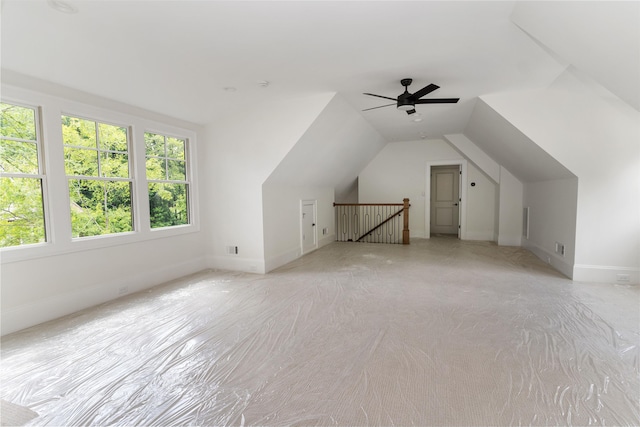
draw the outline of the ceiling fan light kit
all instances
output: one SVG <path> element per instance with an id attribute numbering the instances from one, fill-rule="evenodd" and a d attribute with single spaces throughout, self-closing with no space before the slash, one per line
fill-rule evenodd
<path id="1" fill-rule="evenodd" d="M 400 100 L 398 103 L 397 108 L 398 110 L 407 111 L 407 112 L 413 110 L 414 110 L 415 105 L 407 102 L 406 101 L 408 100 L 403 100 L 407 103 L 400 103 Z"/>
<path id="2" fill-rule="evenodd" d="M 396 101 L 396 103 L 365 109 L 364 111 L 380 108 L 393 105 L 396 105 L 397 109 L 406 112 L 410 115 L 416 113 L 415 106 L 417 104 L 429 104 L 452 103 L 457 103 L 460 98 L 447 98 L 425 99 L 420 99 L 425 96 L 439 88 L 440 87 L 434 84 L 430 84 L 411 94 L 408 90 L 408 86 L 412 83 L 412 78 L 405 78 L 400 81 L 401 85 L 404 86 L 404 92 L 394 99 L 390 97 L 369 93 L 364 93 L 365 95 L 377 97 Z"/>

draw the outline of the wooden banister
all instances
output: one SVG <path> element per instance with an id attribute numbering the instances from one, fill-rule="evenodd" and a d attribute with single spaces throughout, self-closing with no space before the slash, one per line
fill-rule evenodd
<path id="1" fill-rule="evenodd" d="M 404 217 L 403 232 L 403 244 L 409 244 L 410 240 L 409 225 L 409 209 L 410 205 L 409 202 L 409 198 L 404 198 L 403 201 L 403 210 L 405 213 Z"/>

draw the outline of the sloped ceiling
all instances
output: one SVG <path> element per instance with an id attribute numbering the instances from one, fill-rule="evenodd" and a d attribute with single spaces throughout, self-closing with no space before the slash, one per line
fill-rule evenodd
<path id="1" fill-rule="evenodd" d="M 465 133 L 465 135 L 497 162 L 508 170 L 522 182 L 533 182 L 574 177 L 575 175 L 531 140 L 492 108 L 482 98 L 477 102 Z"/>
<path id="2" fill-rule="evenodd" d="M 296 144 L 286 155 L 266 181 L 265 185 L 308 186 L 336 188 L 336 197 L 339 201 L 350 189 L 358 174 L 386 144 L 384 138 L 372 127 L 340 96 L 336 95 L 329 103 L 314 122 Z"/>
<path id="3" fill-rule="evenodd" d="M 551 83 L 564 67 L 510 21 L 515 2 L 382 1 L 354 2 L 189 1 L 35 0 L 2 0 L 1 59 L 3 69 L 66 86 L 187 121 L 202 124 L 215 124 L 228 110 L 239 110 L 252 102 L 332 92 L 339 93 L 356 111 L 385 104 L 386 100 L 363 96 L 363 91 L 394 97 L 403 91 L 399 79 L 413 77 L 412 92 L 432 82 L 442 87 L 429 96 L 462 98 L 457 105 L 421 105 L 418 109 L 424 121 L 416 123 L 393 106 L 360 113 L 388 141 L 410 140 L 462 132 L 472 112 L 475 99 L 482 94 L 542 87 Z M 76 14 L 63 14 L 49 5 L 64 2 L 78 9 Z M 264 80 L 271 82 L 266 89 L 257 84 Z"/>
<path id="4" fill-rule="evenodd" d="M 458 105 L 419 105 L 422 122 L 414 122 L 392 106 L 359 113 L 370 128 L 358 125 L 359 133 L 346 130 L 335 138 L 370 138 L 376 147 L 380 136 L 388 142 L 464 133 L 524 182 L 568 176 L 572 174 L 479 99 L 486 94 L 545 89 L 570 66 L 585 73 L 638 110 L 640 103 L 640 2 L 399 2 L 315 2 L 153 1 L 63 0 L 78 10 L 73 14 L 60 13 L 46 0 L 2 0 L 1 68 L 3 82 L 17 73 L 38 78 L 191 122 L 214 125 L 240 116 L 239 123 L 252 123 L 248 115 L 260 115 L 259 109 L 250 106 L 291 99 L 291 108 L 297 108 L 296 97 L 335 93 L 353 112 L 385 104 L 386 100 L 363 96 L 363 91 L 394 97 L 401 92 L 400 78 L 413 77 L 412 91 L 432 82 L 441 86 L 432 97 L 461 97 Z M 271 179 L 298 176 L 322 184 L 331 180 L 338 188 L 352 183 L 360 161 L 351 158 L 349 145 L 336 146 L 333 155 L 326 143 L 313 136 L 312 128 Z M 339 177 L 329 169 L 299 168 L 296 153 L 315 140 L 310 157 L 340 155 L 350 176 Z M 267 88 L 257 84 L 265 80 L 271 82 Z M 372 146 L 361 147 L 369 155 Z M 332 115 L 331 123 L 342 123 Z"/>
<path id="5" fill-rule="evenodd" d="M 512 15 L 512 21 L 564 61 L 589 76 L 637 110 L 640 110 L 640 1 L 601 1 L 541 2 L 517 2 Z"/>
<path id="6" fill-rule="evenodd" d="M 519 2 L 514 9 L 512 20 L 522 28 L 544 49 L 567 68 L 561 76 L 567 73 L 573 76 L 585 75 L 590 79 L 588 91 L 601 92 L 601 96 L 608 97 L 613 94 L 633 108 L 639 109 L 640 102 L 640 2 Z M 573 173 L 529 138 L 525 133 L 491 107 L 488 99 L 494 95 L 485 94 L 477 102 L 464 133 L 470 139 L 523 182 L 531 182 L 572 177 Z M 525 100 L 531 92 L 549 96 L 547 88 L 520 92 Z M 531 111 L 533 118 L 546 115 L 548 111 Z M 600 89 L 600 84 L 610 92 L 604 94 Z M 509 96 L 519 97 L 518 91 Z M 574 126 L 581 126 L 574 118 Z M 538 127 L 544 128 L 544 124 L 539 122 Z"/>

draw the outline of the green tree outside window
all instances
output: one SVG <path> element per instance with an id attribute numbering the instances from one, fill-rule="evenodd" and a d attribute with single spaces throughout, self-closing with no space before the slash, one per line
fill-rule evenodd
<path id="1" fill-rule="evenodd" d="M 39 159 L 40 144 L 37 131 L 38 112 L 36 108 L 16 105 L 2 102 L 0 106 L 0 247 L 9 247 L 46 242 L 46 238 L 43 187 L 44 176 Z"/>
<path id="2" fill-rule="evenodd" d="M 153 133 L 145 132 L 146 174 L 148 182 L 150 217 L 150 228 L 158 228 L 190 224 L 188 204 L 189 184 L 187 178 L 187 162 L 186 158 L 187 140 Z"/>
<path id="3" fill-rule="evenodd" d="M 68 179 L 70 200 L 72 232 L 73 237 L 84 237 L 133 231 L 132 192 L 132 182 L 129 171 L 128 132 L 124 127 L 63 115 L 61 119 L 64 144 L 65 168 Z"/>

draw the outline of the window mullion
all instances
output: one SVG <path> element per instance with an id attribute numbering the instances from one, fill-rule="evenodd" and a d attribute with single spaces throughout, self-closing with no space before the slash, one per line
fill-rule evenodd
<path id="1" fill-rule="evenodd" d="M 96 140 L 97 160 L 97 166 L 98 170 L 97 173 L 98 177 L 103 177 L 101 165 L 102 161 L 101 151 L 100 136 L 100 135 L 98 122 L 95 122 L 95 136 Z"/>
<path id="2" fill-rule="evenodd" d="M 44 174 L 34 174 L 18 173 L 6 172 L 2 172 L 0 175 L 1 177 L 12 178 L 27 178 L 40 179 L 44 179 L 46 178 Z"/>
<path id="3" fill-rule="evenodd" d="M 134 205 L 134 222 L 137 230 L 144 232 L 148 232 L 150 228 L 148 219 L 150 215 L 149 210 L 149 205 L 148 186 L 146 178 L 146 163 L 145 134 L 143 128 L 132 127 L 130 131 L 131 137 L 130 151 L 131 149 L 130 173 L 133 178 L 133 192 L 135 196 L 133 201 Z"/>
<path id="4" fill-rule="evenodd" d="M 38 145 L 38 139 L 34 141 L 35 140 L 17 138 L 6 136 L 1 136 L 0 139 L 15 142 L 29 143 Z M 39 135 L 37 129 L 35 134 Z"/>

